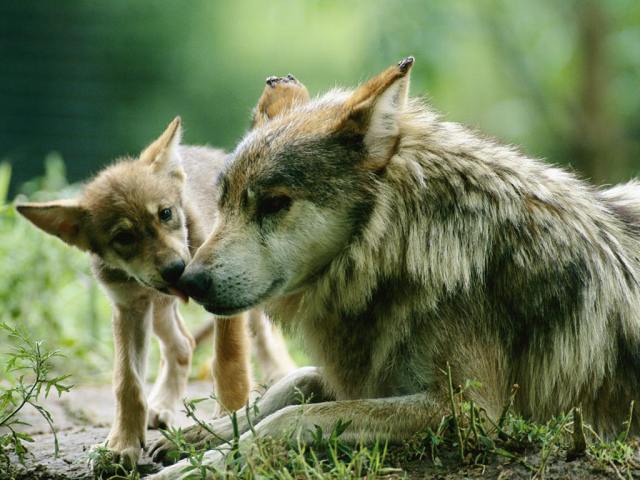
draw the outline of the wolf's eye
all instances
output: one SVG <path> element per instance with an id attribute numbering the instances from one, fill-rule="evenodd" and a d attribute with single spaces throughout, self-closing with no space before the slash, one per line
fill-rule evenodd
<path id="1" fill-rule="evenodd" d="M 291 198 L 285 195 L 278 195 L 276 196 L 266 197 L 262 199 L 259 205 L 258 210 L 260 216 L 272 215 L 289 208 L 292 202 Z"/>
<path id="2" fill-rule="evenodd" d="M 122 246 L 128 246 L 132 244 L 137 240 L 134 234 L 128 231 L 121 231 L 114 236 L 112 240 L 113 242 L 118 244 Z"/>
<path id="3" fill-rule="evenodd" d="M 171 208 L 164 208 L 159 211 L 159 219 L 163 222 L 168 222 L 172 217 L 172 212 Z"/>

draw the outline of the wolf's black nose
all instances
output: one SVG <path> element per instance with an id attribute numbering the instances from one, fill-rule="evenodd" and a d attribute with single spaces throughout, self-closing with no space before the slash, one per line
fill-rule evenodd
<path id="1" fill-rule="evenodd" d="M 185 269 L 186 265 L 183 260 L 178 260 L 170 263 L 166 265 L 161 269 L 160 273 L 163 279 L 170 284 L 175 284 L 180 278 Z"/>
<path id="2" fill-rule="evenodd" d="M 206 271 L 201 269 L 193 270 L 190 269 L 181 277 L 178 283 L 178 287 L 188 295 L 196 300 L 196 301 L 206 299 L 211 286 L 211 278 Z"/>

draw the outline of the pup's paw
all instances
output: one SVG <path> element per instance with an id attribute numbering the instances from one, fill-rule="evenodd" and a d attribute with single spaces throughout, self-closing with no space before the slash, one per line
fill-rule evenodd
<path id="1" fill-rule="evenodd" d="M 91 468 L 97 474 L 107 472 L 111 470 L 118 470 L 123 468 L 128 471 L 134 470 L 139 462 L 144 444 L 144 439 L 131 434 L 121 433 L 111 433 L 105 443 L 93 447 L 89 455 Z"/>
<path id="2" fill-rule="evenodd" d="M 160 405 L 156 406 L 151 405 L 148 409 L 148 429 L 166 429 L 175 426 L 175 417 L 174 410 L 169 408 L 164 407 Z"/>

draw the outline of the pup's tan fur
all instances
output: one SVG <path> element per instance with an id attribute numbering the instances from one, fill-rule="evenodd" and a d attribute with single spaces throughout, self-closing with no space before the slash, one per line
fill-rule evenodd
<path id="1" fill-rule="evenodd" d="M 342 439 L 400 442 L 427 428 L 435 429 L 449 408 L 446 369 L 450 364 L 454 385 L 477 379 L 483 387 L 467 392 L 494 419 L 499 416 L 514 383 L 521 385 L 513 407 L 518 414 L 541 421 L 579 405 L 594 428 L 608 436 L 623 428 L 630 402 L 640 395 L 640 184 L 633 182 L 608 189 L 595 188 L 570 173 L 538 161 L 438 117 L 423 102 L 408 99 L 409 72 L 414 60 L 409 57 L 353 91 L 333 91 L 275 118 L 248 134 L 236 149 L 221 178 L 220 218 L 216 228 L 197 253 L 179 282 L 189 290 L 192 276 L 208 273 L 211 288 L 198 299 L 209 311 L 230 315 L 263 303 L 274 318 L 298 328 L 318 369 L 301 369 L 274 385 L 264 396 L 250 432 L 247 417 L 239 415 L 240 449 L 249 449 L 254 436 L 276 436 L 292 432 L 307 440 L 317 425 L 328 435 L 339 418 L 349 422 Z M 218 439 L 194 427 L 186 436 L 192 442 L 232 438 L 231 422 L 220 418 L 211 426 Z M 161 472 L 156 478 L 182 478 L 184 462 Z M 221 466 L 225 460 L 220 450 L 206 454 L 205 464 Z M 165 441 L 153 447 L 159 458 L 168 447 Z M 634 415 L 628 428 L 639 432 L 638 415 Z M 295 405 L 301 393 L 313 403 Z"/>
<path id="2" fill-rule="evenodd" d="M 181 271 L 175 273 L 175 278 L 163 278 L 163 271 L 176 262 L 187 262 L 213 226 L 217 217 L 215 176 L 222 168 L 226 154 L 212 148 L 180 146 L 181 120 L 177 117 L 159 138 L 143 151 L 137 159 L 125 159 L 104 170 L 86 186 L 78 199 L 17 205 L 18 211 L 41 229 L 91 254 L 93 270 L 112 302 L 115 355 L 113 382 L 116 399 L 116 417 L 105 445 L 131 466 L 137 462 L 144 442 L 146 428 L 172 426 L 175 412 L 184 397 L 194 343 L 178 312 L 175 297 L 166 293 L 176 292 L 173 284 Z M 273 380 L 286 373 L 292 364 L 284 349 L 271 346 L 269 350 L 262 347 L 265 343 L 281 341 L 262 328 L 263 317 L 260 312 L 253 312 L 251 320 L 244 318 L 224 319 L 216 327 L 213 367 L 215 390 L 224 409 L 235 410 L 246 404 L 251 387 L 251 373 L 247 321 L 256 333 L 256 345 L 266 363 L 261 366 Z M 147 401 L 143 391 L 147 346 L 151 329 L 157 335 L 161 346 L 161 369 Z M 163 220 L 160 215 L 168 209 L 172 212 L 170 218 Z"/>

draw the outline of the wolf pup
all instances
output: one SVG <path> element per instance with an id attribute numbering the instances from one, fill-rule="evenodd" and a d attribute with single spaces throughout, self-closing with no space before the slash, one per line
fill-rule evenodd
<path id="1" fill-rule="evenodd" d="M 447 410 L 447 365 L 456 385 L 473 378 L 483 385 L 467 394 L 495 419 L 507 402 L 512 384 L 520 385 L 514 407 L 519 414 L 539 421 L 581 405 L 586 419 L 605 435 L 622 428 L 631 400 L 640 397 L 640 184 L 634 182 L 607 189 L 597 189 L 566 171 L 537 161 L 455 124 L 444 121 L 420 100 L 408 99 L 409 73 L 415 61 L 410 56 L 352 91 L 336 90 L 270 120 L 241 140 L 220 178 L 219 223 L 182 275 L 178 286 L 213 313 L 230 315 L 262 304 L 277 322 L 295 322 L 318 369 L 300 369 L 274 385 L 262 399 L 252 431 L 240 436 L 240 448 L 246 448 L 254 436 L 277 436 L 294 431 L 305 435 L 316 426 L 329 433 L 338 419 L 349 422 L 343 438 L 399 442 L 428 427 L 435 429 Z M 229 421 L 221 418 L 211 425 L 217 439 L 195 427 L 186 435 L 191 442 L 208 439 L 213 447 L 234 434 Z M 183 463 L 165 470 L 158 478 L 179 478 Z M 294 388 L 316 403 L 295 406 Z M 217 465 L 225 460 L 220 452 L 211 451 L 204 462 Z M 153 448 L 159 458 L 169 446 L 160 440 Z M 240 414 L 237 426 L 247 432 L 248 420 Z M 210 289 L 193 288 L 206 277 Z M 638 432 L 638 417 L 633 418 L 631 429 Z"/>
<path id="2" fill-rule="evenodd" d="M 113 326 L 115 357 L 113 381 L 116 399 L 116 416 L 105 445 L 130 465 L 136 464 L 144 444 L 146 427 L 171 427 L 175 411 L 184 397 L 194 343 L 179 314 L 175 295 L 185 297 L 174 285 L 197 247 L 202 243 L 216 219 L 216 188 L 210 177 L 221 170 L 226 154 L 220 150 L 180 145 L 181 130 L 180 119 L 176 118 L 161 136 L 135 159 L 125 159 L 104 170 L 86 186 L 79 199 L 17 205 L 18 211 L 38 227 L 91 254 L 93 271 L 113 304 Z M 220 319 L 215 328 L 214 385 L 220 403 L 230 411 L 246 404 L 251 386 L 247 326 L 254 332 L 257 355 L 267 377 L 278 378 L 286 373 L 293 365 L 278 334 L 274 335 L 260 312 L 252 312 L 249 321 L 234 318 Z M 161 343 L 161 369 L 147 401 L 143 391 L 149 334 L 152 328 Z"/>

